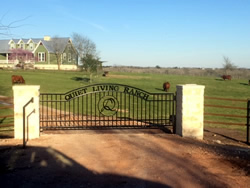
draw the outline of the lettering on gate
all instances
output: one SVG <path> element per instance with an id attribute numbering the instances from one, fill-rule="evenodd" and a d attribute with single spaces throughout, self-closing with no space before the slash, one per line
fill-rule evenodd
<path id="1" fill-rule="evenodd" d="M 122 93 L 127 94 L 138 97 L 145 100 L 148 100 L 149 96 L 149 94 L 143 91 L 142 90 L 127 86 L 111 84 L 106 84 L 104 85 L 97 85 L 89 86 L 82 88 L 77 89 L 70 92 L 65 95 L 65 100 L 68 101 L 86 94 L 100 92 L 118 92 Z"/>

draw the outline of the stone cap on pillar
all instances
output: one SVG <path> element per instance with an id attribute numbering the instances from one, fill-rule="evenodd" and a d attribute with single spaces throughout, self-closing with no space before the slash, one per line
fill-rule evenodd
<path id="1" fill-rule="evenodd" d="M 199 88 L 197 87 L 201 88 L 205 88 L 205 86 L 204 85 L 190 84 L 177 84 L 176 87 L 190 87 Z"/>
<path id="2" fill-rule="evenodd" d="M 13 90 L 19 89 L 23 89 L 22 90 L 27 88 L 28 89 L 32 88 L 36 89 L 40 89 L 40 85 L 23 85 L 19 84 L 21 85 L 16 85 L 12 86 Z"/>

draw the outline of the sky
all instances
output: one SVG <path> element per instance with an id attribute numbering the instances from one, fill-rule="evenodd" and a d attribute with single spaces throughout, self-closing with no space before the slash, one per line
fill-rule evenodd
<path id="1" fill-rule="evenodd" d="M 15 22 L 12 26 L 18 26 L 11 29 L 11 36 L 0 36 L 0 39 L 13 38 L 42 38 L 46 35 L 52 36 L 71 37 L 73 32 L 78 33 L 89 38 L 96 44 L 101 60 L 106 61 L 104 65 L 154 67 L 158 66 L 163 67 L 188 67 L 211 68 L 222 68 L 224 63 L 223 57 L 228 57 L 235 66 L 242 68 L 250 68 L 250 0 L 45 0 L 41 1 L 31 0 L 10 0 L 12 1 L 1 1 L 0 23 L 6 25 L 10 23 Z"/>

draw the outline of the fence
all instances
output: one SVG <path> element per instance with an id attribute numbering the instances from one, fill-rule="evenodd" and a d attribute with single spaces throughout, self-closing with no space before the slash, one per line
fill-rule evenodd
<path id="1" fill-rule="evenodd" d="M 14 113 L 12 109 L 14 108 L 13 103 L 13 97 L 0 96 L 0 128 L 2 129 L 9 130 L 13 130 L 14 126 Z"/>
<path id="2" fill-rule="evenodd" d="M 205 102 L 204 123 L 207 124 L 221 125 L 232 126 L 237 126 L 246 127 L 247 136 L 246 141 L 249 145 L 249 100 L 239 99 L 226 98 L 210 97 L 205 96 Z M 246 102 L 247 104 L 247 109 L 246 106 Z"/>

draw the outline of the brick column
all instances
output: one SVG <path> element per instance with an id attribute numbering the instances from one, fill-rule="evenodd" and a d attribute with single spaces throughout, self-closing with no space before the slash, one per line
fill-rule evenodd
<path id="1" fill-rule="evenodd" d="M 203 139 L 203 134 L 204 104 L 204 92 L 205 86 L 198 85 L 194 84 L 189 84 L 185 85 L 178 85 L 176 86 L 177 92 L 177 98 L 176 119 L 176 134 L 177 134 L 184 137 L 189 137 L 199 139 Z"/>
<path id="2" fill-rule="evenodd" d="M 25 111 L 25 137 L 26 139 L 30 139 L 39 138 L 40 134 L 39 121 L 39 104 L 40 86 L 22 85 L 15 85 L 14 87 L 13 85 L 14 105 L 14 138 L 17 139 L 23 139 L 23 108 L 33 97 L 33 102 L 31 102 L 26 106 Z"/>

